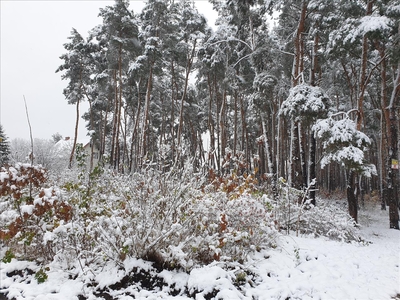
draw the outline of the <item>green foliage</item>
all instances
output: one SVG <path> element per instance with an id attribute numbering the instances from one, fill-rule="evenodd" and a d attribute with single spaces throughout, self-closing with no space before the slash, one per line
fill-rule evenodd
<path id="1" fill-rule="evenodd" d="M 5 253 L 5 254 L 1 261 L 4 263 L 10 263 L 13 258 L 15 258 L 15 256 L 11 249 L 8 249 Z"/>
<path id="2" fill-rule="evenodd" d="M 47 278 L 48 280 L 48 276 L 46 272 L 47 271 L 49 271 L 49 268 L 45 268 L 45 269 L 42 268 L 34 274 L 36 275 L 34 276 L 38 283 L 39 284 L 46 282 Z"/>
<path id="3" fill-rule="evenodd" d="M 7 137 L 5 133 L 2 125 L 0 125 L 0 166 L 2 166 L 5 164 L 9 162 L 10 156 L 10 145 Z"/>

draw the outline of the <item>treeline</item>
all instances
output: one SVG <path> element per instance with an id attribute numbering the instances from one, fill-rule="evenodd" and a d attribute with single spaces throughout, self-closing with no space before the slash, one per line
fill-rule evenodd
<path id="1" fill-rule="evenodd" d="M 191 0 L 148 0 L 140 14 L 129 10 L 129 1 L 116 0 L 114 5 L 100 9 L 101 24 L 92 29 L 86 39 L 74 29 L 64 46 L 66 51 L 61 57 L 63 63 L 57 70 L 69 82 L 64 94 L 69 103 L 76 105 L 78 126 L 80 102 L 87 101 L 90 109 L 85 114 L 86 125 L 91 138 L 113 169 L 126 173 L 137 171 L 150 164 L 163 171 L 181 167 L 189 159 L 195 169 L 208 171 L 219 176 L 228 173 L 254 173 L 259 179 L 267 182 L 273 191 L 279 178 L 285 178 L 294 188 L 310 190 L 311 202 L 315 203 L 315 187 L 329 191 L 347 190 L 350 214 L 357 221 L 357 198 L 376 189 L 381 196 L 383 208 L 390 206 L 391 227 L 398 228 L 398 203 L 399 173 L 395 168 L 399 157 L 400 49 L 399 25 L 400 9 L 397 1 L 366 1 L 318 0 L 312 1 L 210 0 L 218 16 L 215 30 L 211 29 Z M 271 16 L 278 14 L 276 26 L 271 26 Z"/>

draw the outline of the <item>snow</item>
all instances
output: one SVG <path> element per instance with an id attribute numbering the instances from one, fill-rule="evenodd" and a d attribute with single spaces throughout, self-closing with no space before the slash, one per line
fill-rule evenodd
<path id="1" fill-rule="evenodd" d="M 282 103 L 280 110 L 280 114 L 293 118 L 298 122 L 303 116 L 309 117 L 318 116 L 327 112 L 330 105 L 330 101 L 328 97 L 320 87 L 316 87 L 308 85 L 303 83 L 292 88 L 290 90 L 288 98 Z"/>
<path id="2" fill-rule="evenodd" d="M 356 41 L 359 37 L 371 32 L 380 31 L 386 31 L 390 30 L 389 23 L 390 25 L 390 20 L 388 17 L 384 16 L 377 16 L 373 15 L 371 16 L 364 16 L 364 17 L 360 19 L 359 24 L 353 28 L 349 28 L 349 32 L 348 34 L 344 39 L 345 43 L 349 41 L 352 42 Z"/>
<path id="3" fill-rule="evenodd" d="M 362 132 L 357 130 L 355 121 L 349 118 L 348 113 L 340 113 L 336 114 L 336 118 L 340 115 L 345 115 L 344 119 L 335 120 L 332 116 L 326 119 L 318 120 L 312 128 L 317 138 L 322 139 L 322 145 L 325 153 L 321 161 L 321 167 L 323 168 L 334 160 L 344 166 L 349 165 L 358 165 L 363 171 L 363 175 L 367 176 L 371 176 L 371 174 L 376 174 L 376 168 L 372 165 L 367 165 L 363 162 L 365 161 L 364 152 L 371 143 L 369 137 Z"/>
<path id="4" fill-rule="evenodd" d="M 149 262 L 135 259 L 127 259 L 122 267 L 110 262 L 98 269 L 82 270 L 78 267 L 66 270 L 60 262 L 55 261 L 49 265 L 46 271 L 48 278 L 44 283 L 39 284 L 34 277 L 39 268 L 34 262 L 19 261 L 13 258 L 11 263 L 0 262 L 0 291 L 18 299 L 46 300 L 67 299 L 78 299 L 78 295 L 83 295 L 89 299 L 99 299 L 93 294 L 95 287 L 104 288 L 121 280 L 129 270 L 135 268 L 144 270 L 163 279 L 166 284 L 160 288 L 149 290 L 144 289 L 139 284 L 133 283 L 123 289 L 110 291 L 109 294 L 116 299 L 206 299 L 213 293 L 213 299 L 325 299 L 394 299 L 400 292 L 400 231 L 388 228 L 388 211 L 381 211 L 377 202 L 360 211 L 361 235 L 366 239 L 360 243 L 355 242 L 349 243 L 329 240 L 325 237 L 315 238 L 308 236 L 280 235 L 276 247 L 256 253 L 242 266 L 216 261 L 207 266 L 195 268 L 188 273 L 175 270 L 156 271 Z M 187 292 L 171 296 L 171 290 L 182 290 L 186 287 Z M 19 271 L 26 274 L 22 277 L 18 275 L 11 276 L 10 272 Z M 240 275 L 244 275 L 241 285 L 236 284 Z M 25 272 L 32 270 L 31 274 Z"/>

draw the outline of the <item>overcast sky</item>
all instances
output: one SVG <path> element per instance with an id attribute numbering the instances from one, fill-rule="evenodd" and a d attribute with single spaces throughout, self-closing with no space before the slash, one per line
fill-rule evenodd
<path id="1" fill-rule="evenodd" d="M 62 92 L 68 81 L 62 81 L 60 73 L 55 73 L 56 68 L 63 63 L 59 58 L 66 50 L 62 47 L 74 26 L 85 38 L 89 30 L 101 23 L 101 19 L 97 17 L 100 8 L 109 5 L 113 5 L 114 1 L 103 0 L 99 1 L 93 0 L 89 1 L 77 0 L 66 1 L 56 0 L 39 1 L 29 0 L 25 1 L 5 0 L 0 0 L 0 9 L 1 31 L 0 40 L 1 50 L 0 55 L 1 83 L 0 87 L 1 97 L 0 122 L 9 139 L 20 138 L 29 140 L 29 130 L 23 96 L 25 96 L 34 138 L 51 139 L 52 134 L 59 133 L 63 136 L 73 136 L 75 123 L 75 106 L 67 104 Z M 209 18 L 216 17 L 208 1 L 195 1 L 200 12 Z M 144 6 L 143 1 L 132 1 L 129 8 L 135 12 L 139 12 Z M 85 123 L 81 118 L 78 138 L 83 140 L 86 136 Z M 82 114 L 87 107 L 82 106 Z"/>

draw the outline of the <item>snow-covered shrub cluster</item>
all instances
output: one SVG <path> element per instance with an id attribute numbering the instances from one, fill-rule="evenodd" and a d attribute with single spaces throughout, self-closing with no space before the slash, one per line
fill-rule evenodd
<path id="1" fill-rule="evenodd" d="M 311 205 L 307 199 L 307 191 L 302 191 L 288 187 L 287 183 L 282 178 L 279 182 L 279 201 L 270 204 L 273 208 L 276 220 L 280 229 L 289 232 L 295 232 L 298 234 L 314 235 L 316 237 L 324 236 L 330 239 L 337 240 L 344 242 L 359 241 L 364 240 L 360 236 L 358 227 L 353 218 L 350 217 L 345 207 L 332 200 L 317 199 L 317 206 Z"/>
<path id="2" fill-rule="evenodd" d="M 122 261 L 128 256 L 154 260 L 168 267 L 178 267 L 190 268 L 196 264 L 207 263 L 215 259 L 245 260 L 247 253 L 265 246 L 275 237 L 274 225 L 262 198 L 244 194 L 234 199 L 229 199 L 226 192 L 202 192 L 202 187 L 207 190 L 202 176 L 197 176 L 189 171 L 177 177 L 172 174 L 162 174 L 152 170 L 127 176 L 121 175 L 113 175 L 106 172 L 95 178 L 91 177 L 90 186 L 76 186 L 70 190 L 69 200 L 76 207 L 74 231 L 68 223 L 61 232 L 81 237 L 93 237 L 90 253 L 102 254 L 103 258 Z"/>
<path id="3" fill-rule="evenodd" d="M 98 167 L 89 175 L 83 171 L 76 176 L 64 176 L 69 180 L 58 183 L 59 188 L 38 189 L 24 205 L 15 205 L 21 198 L 14 199 L 14 205 L 7 195 L 3 194 L 2 201 L 1 227 L 5 236 L 10 233 L 13 223 L 23 223 L 19 228 L 31 237 L 28 244 L 24 238 L 13 235 L 4 239 L 17 257 L 25 257 L 27 245 L 35 255 L 34 259 L 55 259 L 63 261 L 67 266 L 77 260 L 83 266 L 106 260 L 121 263 L 128 257 L 142 258 L 155 261 L 165 267 L 181 267 L 189 269 L 198 264 L 205 264 L 214 260 L 245 261 L 248 253 L 262 249 L 274 242 L 276 231 L 271 212 L 265 202 L 266 198 L 259 195 L 252 195 L 238 186 L 235 194 L 220 190 L 208 184 L 203 176 L 197 175 L 188 169 L 177 176 L 172 173 L 162 174 L 154 170 L 150 170 L 128 175 L 116 174 Z M 38 249 L 43 249 L 46 245 L 46 257 L 40 257 Z M 25 252 L 11 242 L 25 245 Z M 7 173 L 2 172 L 2 183 L 6 183 Z M 36 207 L 41 207 L 45 210 L 39 214 Z M 38 228 L 34 232 L 30 229 L 34 225 Z M 45 180 L 40 185 L 45 186 Z"/>
<path id="4" fill-rule="evenodd" d="M 312 234 L 316 236 L 324 236 L 332 239 L 346 242 L 355 241 L 362 241 L 358 230 L 354 221 L 343 208 L 331 203 L 322 202 L 318 206 L 314 206 L 299 213 L 298 223 L 295 225 L 298 226 L 302 233 L 307 234 Z"/>
<path id="5" fill-rule="evenodd" d="M 27 259 L 31 259 L 52 260 L 54 254 L 52 245 L 47 242 L 47 235 L 56 228 L 63 222 L 70 222 L 72 215 L 72 207 L 66 202 L 59 199 L 59 190 L 53 187 L 45 188 L 44 185 L 47 179 L 46 172 L 42 167 L 28 164 L 17 164 L 14 166 L 2 167 L 0 173 L 0 240 L 3 240 L 11 248 Z"/>
<path id="6" fill-rule="evenodd" d="M 188 166 L 178 173 L 163 173 L 150 168 L 140 173 L 123 175 L 98 167 L 88 175 L 85 165 L 78 173 L 72 170 L 56 182 L 46 183 L 46 173 L 41 167 L 19 166 L 2 169 L 0 180 L 2 185 L 0 214 L 1 238 L 9 249 L 8 255 L 42 261 L 58 260 L 67 268 L 78 262 L 83 267 L 110 261 L 122 265 L 127 258 L 140 258 L 156 262 L 161 268 L 182 268 L 187 270 L 214 261 L 237 262 L 241 263 L 247 260 L 249 254 L 273 246 L 277 246 L 276 238 L 280 229 L 339 239 L 344 241 L 357 240 L 357 231 L 350 217 L 343 211 L 327 205 L 310 207 L 301 201 L 303 194 L 286 186 L 281 181 L 280 198 L 275 202 L 259 189 L 254 174 L 238 175 L 234 172 L 223 176 L 210 173 L 208 178 L 196 173 Z"/>

